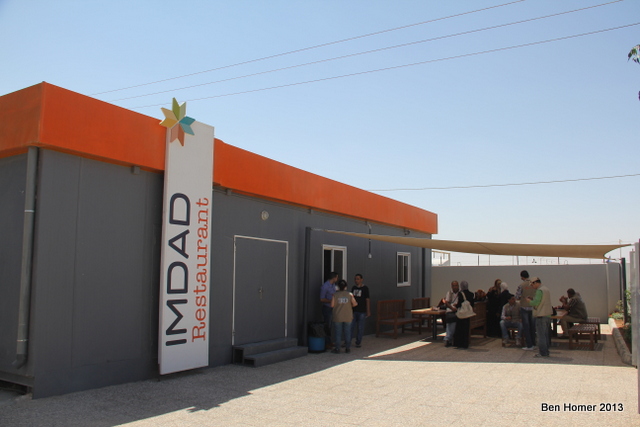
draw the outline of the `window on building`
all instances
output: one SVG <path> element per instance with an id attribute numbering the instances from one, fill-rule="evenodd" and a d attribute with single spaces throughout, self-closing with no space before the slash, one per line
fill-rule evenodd
<path id="1" fill-rule="evenodd" d="M 397 286 L 410 286 L 410 269 L 411 253 L 397 252 Z"/>
<path id="2" fill-rule="evenodd" d="M 346 268 L 347 263 L 346 260 L 346 247 L 323 245 L 323 276 L 322 280 L 325 281 L 329 273 L 334 272 L 339 273 L 339 279 L 344 279 L 347 273 Z"/>

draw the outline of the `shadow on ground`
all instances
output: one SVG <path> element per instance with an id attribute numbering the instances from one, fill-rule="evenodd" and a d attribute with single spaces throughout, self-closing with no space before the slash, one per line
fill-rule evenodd
<path id="1" fill-rule="evenodd" d="M 311 353 L 304 357 L 258 368 L 233 365 L 190 371 L 163 377 L 159 380 L 149 380 L 74 393 L 68 395 L 32 400 L 27 397 L 21 397 L 1 406 L 0 415 L 0 425 L 23 426 L 113 426 L 152 418 L 178 411 L 198 412 L 212 409 L 236 399 L 251 395 L 259 390 L 272 385 L 309 375 L 331 375 L 322 372 L 344 363 L 378 361 L 450 362 L 479 363 L 540 363 L 608 366 L 623 366 L 610 339 L 605 334 L 593 352 L 583 346 L 574 350 L 569 350 L 567 341 L 554 340 L 550 358 L 538 359 L 533 358 L 534 352 L 515 348 L 503 348 L 500 339 L 474 336 L 469 349 L 445 348 L 442 341 L 432 342 L 424 334 L 406 333 L 395 339 L 370 336 L 365 337 L 362 348 L 352 350 L 351 354 Z"/>

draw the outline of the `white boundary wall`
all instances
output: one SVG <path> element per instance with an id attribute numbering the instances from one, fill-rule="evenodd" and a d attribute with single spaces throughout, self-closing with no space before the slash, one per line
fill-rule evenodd
<path id="1" fill-rule="evenodd" d="M 634 243 L 634 250 L 630 254 L 630 279 L 628 288 L 630 291 L 632 338 L 631 352 L 632 356 L 631 361 L 631 365 L 638 367 L 638 355 L 640 352 L 640 335 L 639 331 L 640 325 L 640 317 L 639 313 L 640 301 L 640 243 Z M 638 412 L 640 415 L 640 369 L 637 369 L 638 391 Z"/>
<path id="2" fill-rule="evenodd" d="M 455 280 L 460 281 L 466 280 L 469 284 L 469 290 L 474 292 L 481 288 L 486 292 L 498 278 L 505 282 L 509 285 L 509 291 L 515 294 L 517 287 L 521 282 L 519 273 L 523 270 L 527 270 L 531 277 L 538 276 L 541 280 L 550 290 L 553 306 L 560 305 L 559 297 L 566 294 L 567 288 L 573 288 L 581 294 L 586 304 L 589 316 L 600 317 L 602 323 L 606 323 L 608 316 L 615 308 L 617 301 L 621 299 L 620 264 L 616 263 L 607 264 L 570 265 L 482 266 L 448 266 L 432 268 L 432 280 L 431 305 L 435 305 L 438 300 L 444 297 L 450 286 L 451 281 Z"/>

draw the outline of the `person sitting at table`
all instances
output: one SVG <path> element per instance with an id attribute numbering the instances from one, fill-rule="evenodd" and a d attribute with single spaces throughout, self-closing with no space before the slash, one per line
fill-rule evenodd
<path id="1" fill-rule="evenodd" d="M 504 348 L 509 342 L 509 335 L 508 328 L 517 328 L 518 331 L 516 339 L 516 346 L 522 346 L 522 339 L 523 331 L 520 312 L 520 303 L 516 300 L 515 295 L 509 294 L 508 302 L 503 306 L 500 323 L 502 334 L 502 344 Z"/>
<path id="2" fill-rule="evenodd" d="M 476 302 L 479 302 L 486 301 L 486 294 L 482 289 L 478 289 L 475 293 L 474 297 Z"/>
<path id="3" fill-rule="evenodd" d="M 562 304 L 561 308 L 568 312 L 562 317 L 560 322 L 562 327 L 563 333 L 560 338 L 568 338 L 568 330 L 574 323 L 578 323 L 586 321 L 588 316 L 586 306 L 579 293 L 576 293 L 574 289 L 570 288 L 567 291 L 568 298 L 564 296 L 559 297 Z"/>
<path id="4" fill-rule="evenodd" d="M 458 301 L 459 287 L 459 283 L 456 281 L 451 281 L 451 289 L 441 301 L 441 306 L 446 306 L 445 320 L 446 326 L 445 347 L 451 347 L 453 344 L 453 339 L 456 327 L 457 318 L 455 314 L 457 310 L 456 305 Z"/>
<path id="5" fill-rule="evenodd" d="M 465 319 L 458 318 L 456 324 L 453 344 L 456 349 L 465 349 L 469 347 L 469 340 L 470 318 L 463 318 Z M 465 300 L 470 302 L 471 306 L 474 307 L 474 294 L 468 290 L 468 282 L 462 281 L 460 284 L 460 290 L 456 307 L 458 309 L 460 308 Z"/>

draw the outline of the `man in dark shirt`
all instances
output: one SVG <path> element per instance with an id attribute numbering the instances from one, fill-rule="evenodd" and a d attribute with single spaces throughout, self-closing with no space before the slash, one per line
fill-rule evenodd
<path id="1" fill-rule="evenodd" d="M 351 337 L 356 336 L 356 341 L 355 345 L 357 348 L 361 347 L 362 339 L 364 331 L 366 318 L 371 316 L 370 303 L 370 299 L 369 288 L 364 283 L 362 274 L 356 274 L 354 279 L 356 284 L 352 289 L 351 292 L 354 296 L 357 303 L 357 306 L 353 308 L 353 315 L 352 330 Z"/>
<path id="2" fill-rule="evenodd" d="M 568 338 L 568 329 L 575 323 L 586 321 L 588 316 L 586 306 L 579 293 L 576 293 L 574 289 L 570 288 L 567 291 L 568 298 L 563 295 L 560 299 L 562 304 L 561 308 L 567 310 L 567 314 L 561 318 L 561 324 L 563 332 L 562 338 Z"/>

